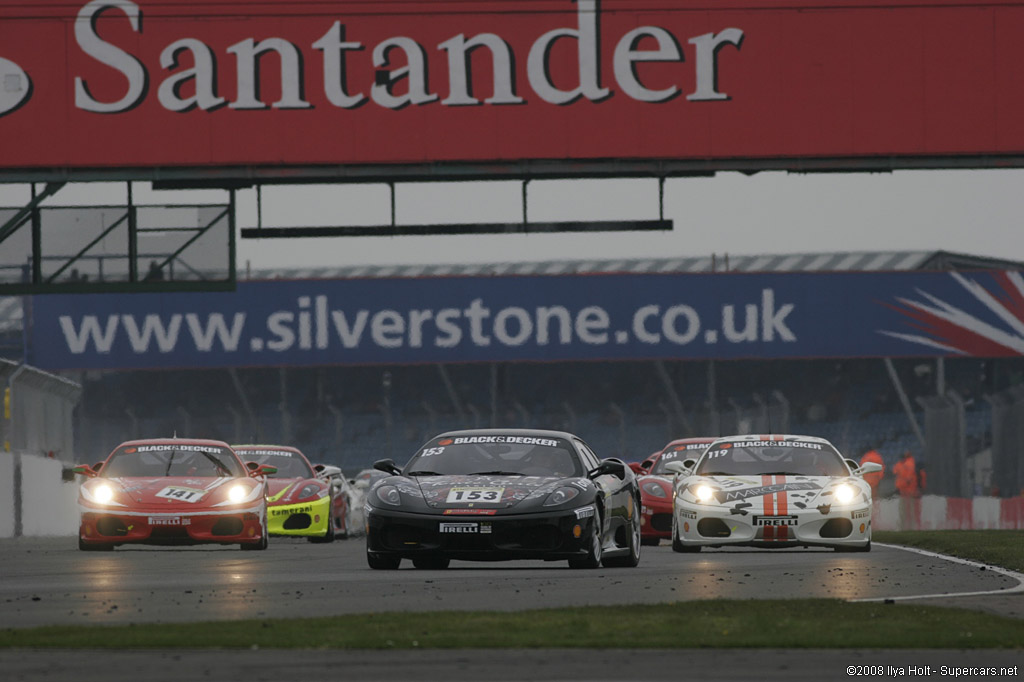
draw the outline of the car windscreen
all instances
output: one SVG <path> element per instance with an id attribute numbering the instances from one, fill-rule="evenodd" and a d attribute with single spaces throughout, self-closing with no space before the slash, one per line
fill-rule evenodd
<path id="1" fill-rule="evenodd" d="M 271 449 L 255 449 L 237 448 L 237 453 L 245 461 L 277 467 L 277 472 L 268 476 L 272 478 L 285 479 L 292 478 L 315 478 L 315 473 L 309 463 L 303 455 L 291 451 Z"/>
<path id="2" fill-rule="evenodd" d="M 668 463 L 676 461 L 682 462 L 689 458 L 697 461 L 710 442 L 696 443 L 682 444 L 670 446 L 660 455 L 649 473 L 657 475 L 672 475 L 665 467 Z"/>
<path id="3" fill-rule="evenodd" d="M 462 436 L 438 438 L 428 443 L 416 453 L 404 469 L 405 475 L 434 475 L 477 474 L 512 475 L 555 477 L 584 476 L 584 469 L 570 443 L 562 439 L 516 435 L 489 435 L 485 436 Z"/>
<path id="4" fill-rule="evenodd" d="M 215 446 L 192 444 L 157 444 L 148 445 L 125 446 L 115 451 L 107 461 L 101 472 L 104 477 L 159 477 L 163 476 L 214 477 L 242 477 L 245 472 L 239 460 L 231 450 Z"/>
<path id="5" fill-rule="evenodd" d="M 727 475 L 762 475 L 849 476 L 849 471 L 838 452 L 829 445 L 820 443 L 789 441 L 749 441 L 717 444 L 707 452 L 697 465 L 695 474 L 704 476 Z"/>

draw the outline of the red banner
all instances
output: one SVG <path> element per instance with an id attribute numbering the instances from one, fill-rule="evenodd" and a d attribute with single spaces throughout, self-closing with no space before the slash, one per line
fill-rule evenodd
<path id="1" fill-rule="evenodd" d="M 281 170 L 302 166 L 534 160 L 711 160 L 789 158 L 999 156 L 1024 152 L 1024 7 L 1014 2 L 892 0 L 884 4 L 859 0 L 842 3 L 710 0 L 524 0 L 398 1 L 303 0 L 255 3 L 248 0 L 52 0 L 46 3 L 0 0 L 0 169 L 60 168 L 65 169 L 254 166 Z"/>

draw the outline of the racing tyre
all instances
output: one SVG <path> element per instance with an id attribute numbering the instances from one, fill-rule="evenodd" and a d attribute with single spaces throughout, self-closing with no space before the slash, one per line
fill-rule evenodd
<path id="1" fill-rule="evenodd" d="M 90 544 L 86 543 L 79 537 L 78 544 L 79 551 L 112 551 L 115 547 L 111 544 Z"/>
<path id="2" fill-rule="evenodd" d="M 336 535 L 334 525 L 334 518 L 328 518 L 327 530 L 324 536 L 320 537 L 308 537 L 307 540 L 311 543 L 330 543 L 334 542 Z"/>
<path id="3" fill-rule="evenodd" d="M 701 546 L 697 545 L 691 546 L 685 545 L 680 541 L 676 525 L 675 515 L 673 512 L 672 533 L 672 548 L 674 552 L 683 553 L 696 553 L 701 551 Z"/>
<path id="4" fill-rule="evenodd" d="M 253 551 L 259 551 L 266 550 L 269 544 L 267 532 L 264 532 L 259 542 L 255 543 L 244 543 L 240 546 L 242 550 Z"/>
<path id="5" fill-rule="evenodd" d="M 450 563 L 450 559 L 442 557 L 421 557 L 412 559 L 414 567 L 418 569 L 437 570 L 447 569 Z"/>
<path id="6" fill-rule="evenodd" d="M 371 552 L 367 551 L 367 561 L 370 568 L 381 570 L 393 570 L 399 568 L 401 561 L 401 557 Z"/>
<path id="7" fill-rule="evenodd" d="M 624 556 L 607 557 L 602 559 L 602 563 L 604 567 L 612 568 L 625 567 L 635 567 L 639 564 L 641 548 L 641 541 L 640 516 L 637 510 L 638 505 L 634 504 L 634 514 L 632 515 L 631 528 L 627 538 L 627 546 L 630 552 Z"/>
<path id="8" fill-rule="evenodd" d="M 589 569 L 598 568 L 601 564 L 603 549 L 601 534 L 601 529 L 602 525 L 600 514 L 594 516 L 591 525 L 589 543 L 589 547 L 586 555 L 582 557 L 572 558 L 568 560 L 570 568 L 577 569 Z"/>
<path id="9" fill-rule="evenodd" d="M 871 552 L 871 542 L 870 540 L 863 546 L 835 546 L 834 550 L 838 552 Z"/>

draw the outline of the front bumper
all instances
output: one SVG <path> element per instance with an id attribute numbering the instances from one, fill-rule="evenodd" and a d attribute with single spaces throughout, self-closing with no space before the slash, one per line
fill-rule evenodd
<path id="1" fill-rule="evenodd" d="M 367 552 L 410 558 L 422 556 L 443 556 L 451 559 L 484 561 L 522 559 L 560 560 L 586 556 L 592 524 L 598 519 L 591 504 L 583 508 L 529 514 L 482 516 L 423 514 L 370 508 L 367 518 Z"/>
<path id="2" fill-rule="evenodd" d="M 224 544 L 260 544 L 265 532 L 265 509 L 262 505 L 218 511 L 170 513 L 164 508 L 154 511 L 118 508 L 98 509 L 84 506 L 80 508 L 80 539 L 84 544 L 93 545 L 147 544 L 158 545 L 189 545 L 209 543 Z"/>
<path id="3" fill-rule="evenodd" d="M 867 506 L 836 510 L 823 513 L 817 509 L 793 510 L 783 516 L 768 516 L 751 513 L 738 515 L 731 509 L 677 502 L 675 513 L 679 541 L 685 546 L 719 546 L 740 545 L 773 548 L 801 546 L 864 546 L 871 540 L 871 507 Z"/>
<path id="4" fill-rule="evenodd" d="M 331 500 L 328 496 L 311 502 L 268 506 L 268 531 L 271 536 L 281 536 L 323 537 L 327 535 L 329 527 L 331 510 Z"/>
<path id="5" fill-rule="evenodd" d="M 646 539 L 667 539 L 671 537 L 672 512 L 673 508 L 672 501 L 645 495 L 642 499 L 641 512 L 641 538 Z"/>

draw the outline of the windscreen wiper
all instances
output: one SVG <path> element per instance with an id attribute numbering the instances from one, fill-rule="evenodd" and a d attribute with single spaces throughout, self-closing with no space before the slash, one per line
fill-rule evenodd
<path id="1" fill-rule="evenodd" d="M 467 475 L 498 475 L 521 476 L 525 476 L 520 472 L 506 471 L 498 470 L 490 471 L 476 472 Z"/>
<path id="2" fill-rule="evenodd" d="M 412 471 L 404 475 L 409 476 L 438 476 L 443 474 L 432 471 Z"/>

